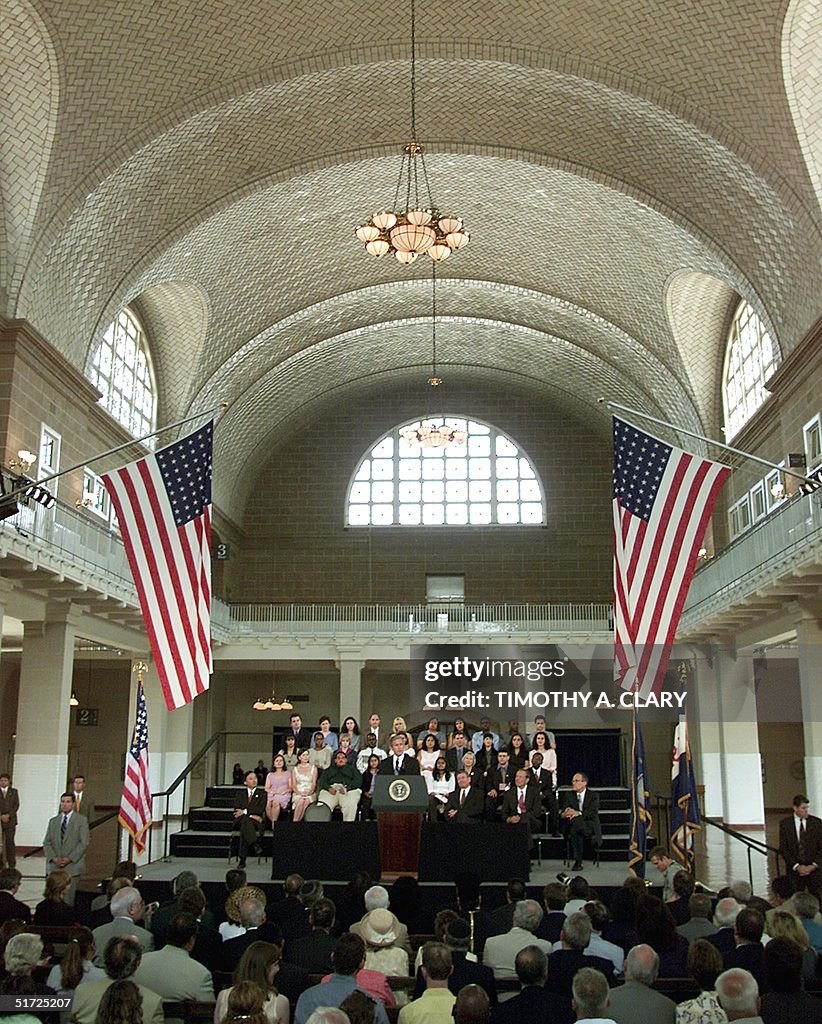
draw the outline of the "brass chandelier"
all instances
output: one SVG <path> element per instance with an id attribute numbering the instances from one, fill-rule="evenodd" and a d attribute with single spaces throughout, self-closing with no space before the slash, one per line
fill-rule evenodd
<path id="1" fill-rule="evenodd" d="M 411 0 L 411 137 L 402 150 L 401 165 L 392 208 L 374 213 L 369 221 L 355 228 L 355 234 L 370 255 L 380 257 L 392 253 L 400 263 L 407 265 L 415 262 L 419 255 L 426 253 L 433 262 L 441 262 L 449 257 L 451 253 L 467 247 L 470 238 L 461 218 L 451 214 L 442 214 L 433 203 L 422 144 L 418 141 L 416 127 L 416 63 L 415 0 Z M 404 202 L 400 201 L 404 190 Z"/>

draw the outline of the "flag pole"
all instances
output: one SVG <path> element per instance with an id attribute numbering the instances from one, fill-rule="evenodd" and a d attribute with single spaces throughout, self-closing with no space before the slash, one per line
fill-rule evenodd
<path id="1" fill-rule="evenodd" d="M 708 437 L 634 409 L 600 397 L 597 404 L 604 404 L 609 408 L 622 411 L 689 436 L 761 464 L 778 471 L 782 474 L 791 476 L 807 484 L 814 484 L 815 482 L 809 478 L 786 467 L 778 465 L 753 454 Z"/>
<path id="2" fill-rule="evenodd" d="M 213 416 L 219 411 L 227 408 L 229 403 L 223 402 L 213 407 L 156 429 L 138 438 L 135 438 L 88 458 L 81 462 L 37 480 L 29 480 L 23 485 L 3 495 L 3 500 L 10 499 L 25 493 L 31 486 L 39 486 L 59 478 L 116 453 L 164 432 L 186 424 L 203 417 Z"/>

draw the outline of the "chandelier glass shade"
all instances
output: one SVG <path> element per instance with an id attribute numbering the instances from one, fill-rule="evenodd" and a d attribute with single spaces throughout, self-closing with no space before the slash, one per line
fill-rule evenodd
<path id="1" fill-rule="evenodd" d="M 273 694 L 266 700 L 258 697 L 252 706 L 255 711 L 289 711 L 293 709 L 293 705 L 287 697 L 281 701 Z"/>
<path id="2" fill-rule="evenodd" d="M 424 148 L 417 138 L 416 125 L 416 63 L 415 0 L 411 0 L 411 138 L 403 148 L 401 165 L 392 208 L 374 213 L 368 221 L 355 228 L 355 234 L 369 255 L 381 257 L 392 253 L 402 265 L 411 265 L 423 253 L 435 262 L 441 262 L 468 245 L 470 238 L 460 217 L 441 213 L 433 203 L 425 161 Z"/>

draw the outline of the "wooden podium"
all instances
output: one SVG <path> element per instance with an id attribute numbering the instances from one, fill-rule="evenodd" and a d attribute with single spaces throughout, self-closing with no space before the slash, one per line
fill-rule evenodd
<path id="1" fill-rule="evenodd" d="M 383 875 L 394 873 L 416 875 L 418 871 L 422 817 L 428 806 L 428 792 L 424 780 L 419 776 L 397 776 L 385 775 L 376 777 L 372 806 L 377 816 L 381 870 Z"/>

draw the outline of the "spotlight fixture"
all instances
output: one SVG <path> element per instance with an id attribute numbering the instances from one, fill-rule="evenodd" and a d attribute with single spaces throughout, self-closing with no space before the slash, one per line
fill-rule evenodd
<path id="1" fill-rule="evenodd" d="M 429 415 L 417 425 L 401 432 L 402 439 L 409 445 L 418 445 L 424 448 L 445 448 L 453 444 L 457 445 L 466 444 L 467 432 L 455 426 L 447 424 L 443 412 L 440 388 L 444 380 L 437 372 L 436 323 L 436 265 L 432 265 L 432 365 L 431 374 L 427 382 L 434 391 L 429 393 L 429 414 L 433 403 L 433 392 L 439 395 L 439 416 Z"/>
<path id="2" fill-rule="evenodd" d="M 422 144 L 418 141 L 416 127 L 416 49 L 415 0 L 411 0 L 411 74 L 410 107 L 411 112 L 410 139 L 403 147 L 399 174 L 392 208 L 374 213 L 369 221 L 355 228 L 355 235 L 363 244 L 367 253 L 379 257 L 392 253 L 402 265 L 413 264 L 421 253 L 426 253 L 432 261 L 440 262 L 469 244 L 470 238 L 459 216 L 441 213 L 433 204 Z M 404 202 L 400 201 L 404 189 Z"/>

